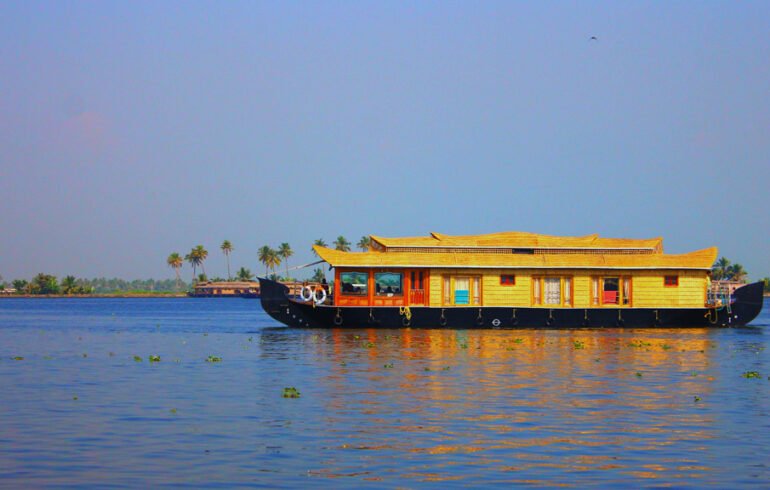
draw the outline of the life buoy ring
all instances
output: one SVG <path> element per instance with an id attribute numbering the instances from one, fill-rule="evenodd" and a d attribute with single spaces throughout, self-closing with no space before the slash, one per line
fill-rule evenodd
<path id="1" fill-rule="evenodd" d="M 312 300 L 314 295 L 313 291 L 309 285 L 308 285 L 301 287 L 300 293 L 300 297 L 303 301 L 308 302 Z M 305 295 L 306 290 L 307 291 L 307 295 Z"/>
<path id="2" fill-rule="evenodd" d="M 323 304 L 327 297 L 327 295 L 326 291 L 322 288 L 317 288 L 319 289 L 316 289 L 312 296 L 315 303 L 317 305 Z M 319 292 L 320 294 L 320 299 L 319 296 Z"/>

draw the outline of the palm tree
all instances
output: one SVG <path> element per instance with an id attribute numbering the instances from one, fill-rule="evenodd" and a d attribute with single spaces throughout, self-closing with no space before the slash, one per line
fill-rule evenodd
<path id="1" fill-rule="evenodd" d="M 200 263 L 200 259 L 197 251 L 194 247 L 189 254 L 185 255 L 184 260 L 188 262 L 192 265 L 193 269 L 193 276 L 192 281 L 195 282 L 196 273 L 197 267 Z"/>
<path id="2" fill-rule="evenodd" d="M 314 246 L 327 247 L 327 244 L 322 237 L 314 241 Z M 318 256 L 314 248 L 311 248 L 311 252 L 312 251 L 314 255 Z"/>
<path id="3" fill-rule="evenodd" d="M 728 271 L 729 279 L 738 282 L 743 282 L 748 274 L 740 263 L 736 263 L 729 267 Z"/>
<path id="4" fill-rule="evenodd" d="M 727 258 L 723 256 L 715 262 L 712 268 L 712 272 L 714 280 L 722 280 L 727 279 L 728 271 L 730 266 L 730 262 Z"/>
<path id="5" fill-rule="evenodd" d="M 252 280 L 253 276 L 253 275 L 249 269 L 242 267 L 237 271 L 236 275 L 236 279 L 243 281 L 248 281 Z"/>
<path id="6" fill-rule="evenodd" d="M 286 270 L 286 279 L 289 280 L 288 263 L 288 258 L 293 255 L 293 251 L 288 243 L 284 242 L 279 247 L 277 251 L 278 256 L 282 258 L 285 262 Z"/>
<path id="7" fill-rule="evenodd" d="M 61 288 L 63 293 L 68 295 L 72 294 L 76 292 L 77 285 L 77 281 L 75 277 L 71 275 L 69 275 L 62 279 Z"/>
<path id="8" fill-rule="evenodd" d="M 371 240 L 369 236 L 362 236 L 357 245 L 358 248 L 365 252 L 368 251 L 371 245 Z"/>
<path id="9" fill-rule="evenodd" d="M 275 275 L 275 268 L 281 264 L 281 259 L 278 252 L 274 249 L 270 249 L 268 260 L 268 264 L 273 272 L 273 275 Z"/>
<path id="10" fill-rule="evenodd" d="M 270 258 L 272 250 L 268 245 L 263 245 L 258 251 L 258 260 L 266 267 L 265 276 L 267 278 L 269 264 L 271 260 Z"/>
<path id="11" fill-rule="evenodd" d="M 205 269 L 204 262 L 208 255 L 207 251 L 202 245 L 198 245 L 194 250 L 196 251 L 199 258 L 199 263 L 202 269 L 204 277 L 206 274 Z"/>
<path id="12" fill-rule="evenodd" d="M 179 253 L 175 252 L 170 254 L 167 260 L 167 264 L 175 270 L 176 278 L 176 287 L 179 291 L 180 283 L 180 273 L 179 271 L 183 264 L 183 259 Z"/>
<path id="13" fill-rule="evenodd" d="M 320 283 L 321 282 L 325 279 L 325 274 L 323 268 L 317 268 L 312 272 L 314 272 L 312 277 L 311 278 L 312 281 Z"/>
<path id="14" fill-rule="evenodd" d="M 350 244 L 344 236 L 340 235 L 341 236 L 338 236 L 334 243 L 335 247 L 336 250 L 343 251 L 350 251 Z"/>
<path id="15" fill-rule="evenodd" d="M 226 257 L 227 262 L 228 280 L 232 279 L 231 278 L 230 270 L 229 255 L 232 252 L 233 248 L 232 244 L 228 240 L 224 240 L 220 247 L 220 248 L 225 255 Z"/>

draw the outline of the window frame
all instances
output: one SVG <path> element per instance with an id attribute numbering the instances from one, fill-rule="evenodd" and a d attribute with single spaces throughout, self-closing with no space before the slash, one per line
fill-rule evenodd
<path id="1" fill-rule="evenodd" d="M 664 275 L 663 282 L 664 287 L 679 287 L 679 275 Z M 670 283 L 669 279 L 673 279 L 672 283 Z"/>
<path id="2" fill-rule="evenodd" d="M 404 284 L 405 276 L 403 272 L 383 271 L 374 272 L 372 276 L 374 287 L 373 294 L 374 292 L 374 297 L 382 297 L 386 298 L 393 297 L 404 297 Z M 400 276 L 399 288 L 398 292 L 393 292 L 389 293 L 385 292 L 377 292 L 377 275 L 386 275 L 396 275 Z"/>
<path id="3" fill-rule="evenodd" d="M 501 274 L 500 277 L 500 285 L 503 286 L 515 286 L 516 284 L 516 276 L 513 274 Z"/>
<path id="4" fill-rule="evenodd" d="M 475 307 L 479 307 L 483 305 L 483 276 L 480 274 L 441 274 L 442 294 L 442 306 Z M 456 304 L 455 299 L 455 278 L 467 279 L 469 284 L 469 296 L 467 304 Z"/>
<path id="5" fill-rule="evenodd" d="M 369 296 L 369 282 L 371 278 L 370 272 L 368 271 L 365 272 L 357 270 L 353 270 L 349 271 L 341 271 L 339 274 L 340 280 L 339 278 L 340 284 L 339 291 L 341 296 L 345 296 L 353 298 L 359 298 L 364 297 L 364 298 Z M 344 291 L 344 285 L 343 276 L 347 274 L 363 274 L 366 278 L 364 291 L 360 292 L 356 292 Z M 352 285 L 353 283 L 347 283 Z"/>
<path id="6" fill-rule="evenodd" d="M 574 307 L 574 288 L 575 284 L 574 275 L 538 275 L 532 276 L 531 297 L 531 305 L 544 307 L 555 308 Z M 545 303 L 545 278 L 559 278 L 559 286 L 560 302 L 557 304 L 551 304 Z M 566 292 L 568 286 L 570 292 Z"/>

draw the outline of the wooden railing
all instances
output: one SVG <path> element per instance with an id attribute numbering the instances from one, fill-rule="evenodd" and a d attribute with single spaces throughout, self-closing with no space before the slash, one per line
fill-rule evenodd
<path id="1" fill-rule="evenodd" d="M 425 305 L 425 289 L 410 289 L 409 292 L 409 304 L 416 304 Z"/>

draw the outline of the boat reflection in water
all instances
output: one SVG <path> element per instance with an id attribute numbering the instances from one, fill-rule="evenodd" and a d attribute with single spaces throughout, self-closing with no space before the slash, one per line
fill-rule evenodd
<path id="1" fill-rule="evenodd" d="M 714 466 L 725 467 L 722 454 L 718 448 L 724 429 L 708 406 L 726 401 L 711 398 L 719 383 L 711 373 L 715 344 L 708 329 L 593 330 L 573 331 L 547 330 L 423 330 L 335 329 L 307 334 L 314 336 L 315 355 L 329 363 L 329 371 L 320 377 L 310 396 L 322 401 L 323 419 L 338 450 L 366 450 L 366 470 L 347 457 L 329 457 L 328 467 L 317 470 L 321 476 L 347 476 L 362 471 L 380 478 L 392 473 L 422 481 L 455 480 L 476 484 L 497 482 L 547 484 L 580 475 L 581 481 L 617 482 L 630 477 L 692 483 L 692 479 L 718 481 Z"/>

